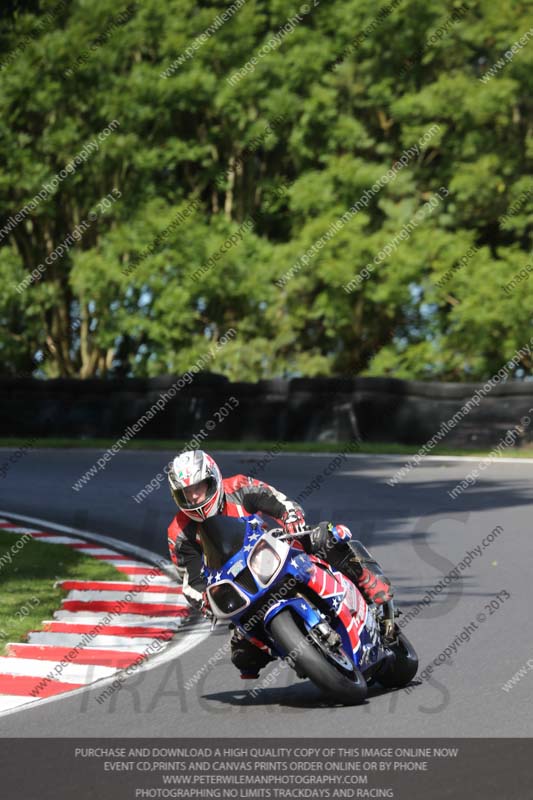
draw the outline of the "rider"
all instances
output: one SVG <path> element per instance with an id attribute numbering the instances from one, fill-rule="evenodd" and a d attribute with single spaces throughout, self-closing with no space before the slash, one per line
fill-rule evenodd
<path id="1" fill-rule="evenodd" d="M 197 526 L 208 518 L 219 514 L 234 517 L 240 517 L 263 512 L 275 519 L 290 534 L 296 534 L 307 527 L 302 508 L 271 486 L 254 478 L 239 474 L 223 480 L 219 467 L 211 456 L 200 450 L 191 450 L 178 455 L 169 466 L 169 482 L 172 495 L 179 509 L 168 529 L 168 543 L 171 557 L 183 579 L 183 593 L 190 605 L 205 614 L 209 613 L 205 592 L 205 581 L 202 576 L 202 553 Z M 349 529 L 342 525 L 323 524 L 314 530 L 303 544 L 307 552 L 323 555 L 332 566 L 341 571 L 356 584 L 367 600 L 379 604 L 386 602 L 392 598 L 390 582 L 382 573 L 380 568 L 360 543 L 352 541 Z M 231 641 L 231 658 L 243 678 L 257 677 L 258 671 L 271 660 L 268 649 L 258 641 L 256 646 L 235 631 Z"/>

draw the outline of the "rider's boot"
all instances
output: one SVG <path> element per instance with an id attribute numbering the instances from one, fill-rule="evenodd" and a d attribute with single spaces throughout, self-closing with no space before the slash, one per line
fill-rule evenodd
<path id="1" fill-rule="evenodd" d="M 275 659 L 271 656 L 269 649 L 259 641 L 254 639 L 253 643 L 247 639 L 235 629 L 231 639 L 231 661 L 240 671 L 242 679 L 258 679 L 259 671 L 269 663 Z"/>

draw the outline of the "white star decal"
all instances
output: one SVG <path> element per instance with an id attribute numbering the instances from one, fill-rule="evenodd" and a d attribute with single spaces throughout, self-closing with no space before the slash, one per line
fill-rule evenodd
<path id="1" fill-rule="evenodd" d="M 292 558 L 290 562 L 291 566 L 295 567 L 296 568 L 299 566 L 297 558 Z"/>
<path id="2" fill-rule="evenodd" d="M 219 581 L 221 578 L 222 573 L 221 572 L 217 572 L 215 578 L 216 581 Z"/>
<path id="3" fill-rule="evenodd" d="M 254 541 L 259 538 L 260 538 L 260 534 L 254 533 L 248 537 L 249 539 L 249 541 Z"/>
<path id="4" fill-rule="evenodd" d="M 214 578 L 212 574 L 210 574 L 207 578 L 207 583 L 210 584 L 213 582 Z"/>
<path id="5" fill-rule="evenodd" d="M 247 545 L 242 549 L 246 552 L 248 552 L 252 549 L 252 545 Z"/>

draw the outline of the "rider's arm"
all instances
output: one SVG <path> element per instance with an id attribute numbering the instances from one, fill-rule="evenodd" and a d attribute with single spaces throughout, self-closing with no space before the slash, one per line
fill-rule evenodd
<path id="1" fill-rule="evenodd" d="M 179 513 L 174 519 L 168 529 L 168 544 L 171 558 L 178 568 L 184 572 L 183 583 L 183 593 L 185 597 L 191 604 L 196 605 L 201 602 L 203 593 L 205 589 L 205 582 L 201 574 L 202 562 L 202 551 L 200 545 L 196 541 L 196 523 L 189 521 L 182 526 Z"/>
<path id="2" fill-rule="evenodd" d="M 303 515 L 303 511 L 299 505 L 291 501 L 282 493 L 273 487 L 261 481 L 250 477 L 245 479 L 245 483 L 239 487 L 239 492 L 242 496 L 242 505 L 249 514 L 253 514 L 259 512 L 265 513 L 280 522 L 288 511 L 299 510 Z"/>

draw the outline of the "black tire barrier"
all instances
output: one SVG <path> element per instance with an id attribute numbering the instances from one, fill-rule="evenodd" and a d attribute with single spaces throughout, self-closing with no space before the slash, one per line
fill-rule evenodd
<path id="1" fill-rule="evenodd" d="M 232 383 L 222 375 L 200 372 L 188 384 L 177 375 L 148 379 L 126 378 L 103 380 L 0 378 L 0 437 L 43 437 L 106 438 L 119 437 L 173 386 L 180 387 L 136 436 L 140 438 L 189 440 L 231 395 L 238 399 L 238 408 L 221 421 L 210 434 L 210 439 L 238 441 L 290 441 L 339 442 L 356 440 L 421 445 L 431 439 L 444 424 L 460 412 L 460 418 L 441 439 L 441 443 L 458 448 L 495 446 L 509 429 L 519 426 L 515 447 L 532 442 L 533 425 L 520 425 L 520 421 L 533 405 L 533 384 L 512 382 L 486 390 L 478 405 L 465 412 L 460 410 L 483 384 L 406 381 L 388 378 L 317 378 L 279 379 Z"/>

